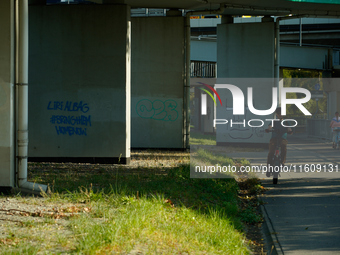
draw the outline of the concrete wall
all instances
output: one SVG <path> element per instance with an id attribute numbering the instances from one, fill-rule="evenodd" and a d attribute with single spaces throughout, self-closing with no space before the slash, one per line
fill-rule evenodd
<path id="1" fill-rule="evenodd" d="M 9 0 L 0 1 L 0 32 L 1 36 L 0 45 L 0 117 L 0 175 L 0 187 L 14 187 L 15 167 L 15 143 L 14 138 L 15 134 L 14 125 L 14 53 L 14 6 L 13 1 Z"/>
<path id="2" fill-rule="evenodd" d="M 184 71 L 184 17 L 149 17 L 147 18 L 132 18 L 132 65 L 131 88 L 131 146 L 137 148 L 183 148 L 183 105 Z"/>
<path id="3" fill-rule="evenodd" d="M 273 79 L 274 73 L 274 22 L 267 22 L 265 23 L 233 24 L 224 24 L 218 25 L 217 31 L 218 35 L 217 44 L 217 76 L 218 74 L 217 84 L 230 84 L 238 86 L 242 91 L 244 96 L 245 104 L 247 104 L 247 87 L 253 87 L 253 104 L 256 109 L 261 110 L 266 110 L 272 107 L 272 87 L 276 86 Z M 217 125 L 216 132 L 217 143 L 221 144 L 233 142 L 238 143 L 267 143 L 269 139 L 269 135 L 264 133 L 264 129 L 268 126 L 267 122 L 263 127 L 253 128 L 248 126 L 247 122 L 252 119 L 259 119 L 263 120 L 274 117 L 273 115 L 265 116 L 257 116 L 251 113 L 246 106 L 244 115 L 233 115 L 233 99 L 231 93 L 226 89 L 218 89 L 223 105 L 217 105 L 216 116 L 217 119 L 227 119 L 229 124 L 223 125 Z M 233 123 L 246 121 L 246 125 L 230 125 L 232 119 Z M 260 122 L 255 122 L 250 125 L 256 126 L 260 125 Z"/>
<path id="4" fill-rule="evenodd" d="M 97 162 L 106 159 L 121 158 L 122 162 L 130 157 L 130 7 L 123 5 L 56 5 L 52 6 L 30 6 L 30 14 L 29 97 L 29 158 L 39 157 L 68 158 L 71 162 L 73 158 L 82 158 L 86 161 L 95 158 Z"/>

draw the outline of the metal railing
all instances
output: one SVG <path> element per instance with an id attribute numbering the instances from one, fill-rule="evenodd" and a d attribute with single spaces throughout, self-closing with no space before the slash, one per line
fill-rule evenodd
<path id="1" fill-rule="evenodd" d="M 334 48 L 333 53 L 333 65 L 340 65 L 340 51 L 339 49 L 335 50 Z"/>
<path id="2" fill-rule="evenodd" d="M 332 140 L 332 131 L 330 127 L 331 120 L 325 119 L 307 119 L 307 132 L 308 136 L 319 138 L 327 139 L 328 140 Z"/>
<path id="3" fill-rule="evenodd" d="M 216 78 L 216 72 L 217 66 L 216 62 L 198 61 L 191 61 L 190 75 L 191 77 L 210 78 Z"/>
<path id="4" fill-rule="evenodd" d="M 167 9 L 160 9 L 142 8 L 132 8 L 131 11 L 131 16 L 134 17 L 141 17 L 158 16 L 166 16 L 166 13 Z"/>

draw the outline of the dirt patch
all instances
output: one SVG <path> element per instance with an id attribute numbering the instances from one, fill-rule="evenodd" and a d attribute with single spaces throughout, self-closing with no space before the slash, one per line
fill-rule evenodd
<path id="1" fill-rule="evenodd" d="M 90 209 L 84 205 L 52 203 L 47 202 L 45 198 L 8 196 L 0 198 L 0 251 L 5 252 L 16 248 L 18 253 L 28 252 L 28 254 L 35 253 L 33 248 L 31 251 L 29 247 L 41 247 L 44 252 L 62 253 L 67 251 L 67 247 L 73 239 L 73 233 L 69 226 L 69 219 L 72 217 L 77 217 L 82 213 L 87 213 Z M 65 237 L 65 245 L 60 245 L 60 239 Z"/>

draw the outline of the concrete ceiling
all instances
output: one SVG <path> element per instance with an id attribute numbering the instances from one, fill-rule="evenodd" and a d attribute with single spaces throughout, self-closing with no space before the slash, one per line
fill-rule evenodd
<path id="1" fill-rule="evenodd" d="M 133 8 L 162 8 L 166 9 L 170 8 L 174 8 L 192 10 L 213 10 L 219 8 L 219 4 L 224 4 L 226 8 L 223 14 L 228 15 L 251 15 L 255 16 L 274 15 L 286 15 L 290 14 L 311 15 L 334 16 L 340 17 L 340 4 L 324 4 L 316 3 L 296 2 L 285 0 L 92 0 L 93 2 L 102 3 L 124 3 L 129 5 Z"/>

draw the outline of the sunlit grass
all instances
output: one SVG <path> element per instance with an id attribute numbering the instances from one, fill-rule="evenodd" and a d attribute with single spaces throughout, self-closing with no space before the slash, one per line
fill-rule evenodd
<path id="1" fill-rule="evenodd" d="M 91 215 L 85 216 L 75 220 L 72 225 L 74 233 L 82 237 L 77 244 L 76 251 L 89 254 L 95 253 L 104 254 L 108 252 L 124 253 L 136 249 L 140 249 L 142 253 L 151 254 L 177 254 L 188 253 L 197 254 L 201 253 L 216 254 L 247 254 L 248 252 L 244 242 L 244 237 L 236 230 L 226 214 L 211 209 L 210 214 L 204 214 L 192 209 L 181 206 L 173 206 L 162 196 L 149 198 L 144 196 L 138 199 L 135 197 L 127 197 L 115 196 L 109 198 L 109 203 L 102 204 L 98 200 L 94 205 L 94 214 L 97 210 L 102 217 L 93 222 Z"/>
<path id="2" fill-rule="evenodd" d="M 216 145 L 216 137 L 215 135 L 203 134 L 202 134 L 198 132 L 191 132 L 190 135 L 190 145 Z"/>

